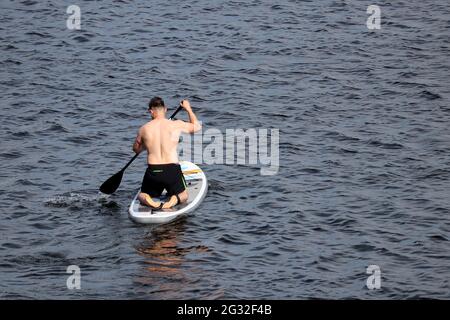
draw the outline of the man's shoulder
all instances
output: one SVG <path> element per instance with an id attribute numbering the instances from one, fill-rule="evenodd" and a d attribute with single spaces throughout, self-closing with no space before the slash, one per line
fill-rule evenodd
<path id="1" fill-rule="evenodd" d="M 150 121 L 142 125 L 139 129 L 140 133 L 141 132 L 148 130 L 152 125 L 151 122 L 153 121 Z"/>

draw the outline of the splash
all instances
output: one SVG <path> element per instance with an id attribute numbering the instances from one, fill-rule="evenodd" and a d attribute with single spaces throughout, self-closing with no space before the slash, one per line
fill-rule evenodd
<path id="1" fill-rule="evenodd" d="M 81 206 L 86 206 L 98 204 L 100 203 L 103 204 L 107 203 L 111 195 L 106 195 L 100 192 L 96 194 L 92 195 L 75 192 L 69 192 L 64 194 L 52 197 L 45 200 L 45 205 L 49 206 L 58 207 Z"/>

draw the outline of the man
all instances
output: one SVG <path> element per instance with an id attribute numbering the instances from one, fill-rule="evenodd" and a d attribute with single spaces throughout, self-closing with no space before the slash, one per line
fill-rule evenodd
<path id="1" fill-rule="evenodd" d="M 179 139 L 181 133 L 193 133 L 201 130 L 201 125 L 193 111 L 188 100 L 182 100 L 180 103 L 181 107 L 185 109 L 189 116 L 189 122 L 179 120 L 173 121 L 166 119 L 166 115 L 167 109 L 162 98 L 156 96 L 150 100 L 148 109 L 153 119 L 140 128 L 133 146 L 133 151 L 137 154 L 147 149 L 147 157 L 148 167 L 145 173 L 140 194 L 137 196 L 141 204 L 157 209 L 166 209 L 183 202 L 187 201 L 188 197 L 186 189 L 186 184 L 179 164 L 177 150 Z M 158 201 L 154 201 L 151 197 L 159 197 L 162 193 L 166 188 L 169 200 L 164 203 Z"/>

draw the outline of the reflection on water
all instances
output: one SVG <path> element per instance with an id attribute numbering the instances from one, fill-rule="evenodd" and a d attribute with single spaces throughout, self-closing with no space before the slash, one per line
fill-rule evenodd
<path id="1" fill-rule="evenodd" d="M 208 247 L 200 245 L 198 246 L 184 247 L 179 243 L 186 243 L 183 239 L 185 236 L 187 218 L 183 217 L 171 223 L 154 227 L 148 235 L 136 249 L 137 253 L 143 257 L 145 266 L 143 271 L 135 281 L 144 285 L 159 285 L 158 291 L 175 290 L 179 287 L 192 282 L 192 278 L 187 277 L 185 273 L 190 268 L 185 259 L 188 254 L 203 253 L 212 251 Z"/>
<path id="2" fill-rule="evenodd" d="M 0 154 L 0 298 L 20 297 L 72 299 L 75 294 L 82 298 L 193 299 L 209 298 L 246 299 L 296 298 L 363 299 L 449 298 L 450 258 L 449 250 L 450 208 L 447 185 L 450 178 L 449 102 L 448 18 L 450 9 L 439 1 L 389 1 L 389 16 L 381 30 L 369 33 L 365 25 L 366 1 L 283 1 L 275 7 L 264 1 L 224 1 L 197 0 L 184 7 L 182 21 L 174 20 L 181 8 L 169 2 L 136 0 L 133 7 L 126 1 L 109 1 L 108 10 L 99 10 L 99 1 L 82 1 L 81 11 L 89 15 L 89 23 L 76 32 L 63 29 L 61 10 L 49 10 L 38 1 L 2 1 L 0 28 L 11 32 L 0 32 L 1 149 Z M 125 165 L 131 155 L 130 145 L 138 127 L 148 119 L 145 104 L 152 95 L 161 94 L 172 108 L 183 98 L 188 98 L 207 129 L 280 128 L 280 170 L 276 176 L 260 176 L 257 167 L 198 163 L 205 171 L 210 182 L 209 194 L 195 214 L 165 226 L 141 226 L 129 221 L 127 210 L 141 182 L 147 160 L 142 155 L 126 171 L 119 189 L 107 199 L 98 195 L 98 186 Z M 65 287 L 65 269 L 70 263 L 82 266 L 82 290 L 75 293 Z M 383 272 L 382 290 L 376 292 L 366 289 L 366 266 L 378 264 Z M 33 18 L 23 22 L 28 12 L 33 12 Z M 182 112 L 177 117 L 186 120 L 188 116 Z M 155 17 L 151 26 L 145 17 Z"/>

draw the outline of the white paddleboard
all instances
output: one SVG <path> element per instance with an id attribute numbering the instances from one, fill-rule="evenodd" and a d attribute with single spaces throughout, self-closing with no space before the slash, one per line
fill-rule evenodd
<path id="1" fill-rule="evenodd" d="M 141 205 L 139 200 L 137 198 L 139 194 L 140 190 L 138 191 L 129 208 L 129 215 L 132 220 L 138 223 L 149 224 L 167 223 L 186 213 L 191 212 L 197 208 L 201 203 L 206 195 L 208 187 L 207 179 L 203 171 L 196 165 L 188 161 L 181 161 L 180 164 L 187 186 L 188 198 L 187 202 L 180 204 L 168 209 L 153 210 L 150 207 Z M 160 198 L 152 198 L 156 201 L 166 200 L 165 190 Z"/>

